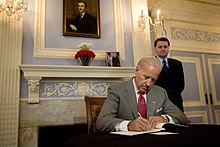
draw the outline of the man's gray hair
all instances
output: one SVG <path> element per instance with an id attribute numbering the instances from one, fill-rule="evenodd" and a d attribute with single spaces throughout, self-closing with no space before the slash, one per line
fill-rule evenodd
<path id="1" fill-rule="evenodd" d="M 143 64 L 147 64 L 156 68 L 158 68 L 162 70 L 162 64 L 156 57 L 152 56 L 147 56 L 149 57 L 145 57 L 140 60 L 137 65 L 137 67 L 141 67 L 145 65 Z"/>

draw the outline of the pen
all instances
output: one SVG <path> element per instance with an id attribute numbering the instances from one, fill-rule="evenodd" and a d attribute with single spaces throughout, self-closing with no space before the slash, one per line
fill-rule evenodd
<path id="1" fill-rule="evenodd" d="M 138 116 L 142 116 L 141 115 L 138 111 Z"/>

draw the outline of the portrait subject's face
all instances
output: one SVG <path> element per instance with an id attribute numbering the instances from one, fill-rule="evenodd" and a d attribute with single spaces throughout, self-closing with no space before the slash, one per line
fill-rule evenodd
<path id="1" fill-rule="evenodd" d="M 78 9 L 80 14 L 85 12 L 86 8 L 84 3 L 80 2 L 78 4 Z"/>

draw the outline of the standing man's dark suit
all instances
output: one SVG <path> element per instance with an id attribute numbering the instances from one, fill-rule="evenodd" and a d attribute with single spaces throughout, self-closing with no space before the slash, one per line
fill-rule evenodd
<path id="1" fill-rule="evenodd" d="M 159 76 L 155 83 L 155 85 L 157 85 L 163 87 L 167 92 L 169 98 L 179 109 L 183 111 L 183 99 L 181 95 L 182 91 L 183 91 L 185 86 L 183 70 L 182 62 L 179 61 L 175 59 L 168 58 L 168 62 L 169 68 L 167 77 L 162 69 L 162 71 Z"/>
<path id="2" fill-rule="evenodd" d="M 155 85 L 157 85 L 163 87 L 167 92 L 169 98 L 180 110 L 184 111 L 183 103 L 183 99 L 181 95 L 182 91 L 183 91 L 185 86 L 184 75 L 183 69 L 182 62 L 176 59 L 173 59 L 168 57 L 169 51 L 170 43 L 168 39 L 164 37 L 160 37 L 155 40 L 154 45 L 157 56 L 156 56 L 160 61 L 161 63 L 165 62 L 162 60 L 165 60 L 168 68 L 168 72 L 166 76 L 165 71 L 165 69 L 163 69 L 155 83 Z"/>
<path id="3" fill-rule="evenodd" d="M 120 62 L 119 57 L 117 54 L 118 53 L 113 53 L 112 59 L 112 63 L 113 65 L 111 66 L 120 66 Z"/>

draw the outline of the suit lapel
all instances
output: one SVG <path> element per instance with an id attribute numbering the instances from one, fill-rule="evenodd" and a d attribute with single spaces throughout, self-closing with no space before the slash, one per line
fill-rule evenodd
<path id="1" fill-rule="evenodd" d="M 155 99 L 158 99 L 154 96 L 156 95 L 151 93 L 155 93 L 151 91 L 155 91 L 154 90 L 153 86 L 151 89 L 147 94 L 147 117 L 149 118 L 151 116 L 155 115 L 157 108 L 157 100 Z"/>
<path id="2" fill-rule="evenodd" d="M 169 70 L 169 75 L 171 76 L 173 72 L 173 68 L 176 68 L 174 67 L 173 67 L 173 63 L 171 59 L 169 58 L 168 57 Z"/>
<path id="3" fill-rule="evenodd" d="M 135 91 L 133 85 L 132 80 L 129 80 L 127 86 L 125 86 L 124 90 L 125 98 L 128 104 L 129 105 L 132 112 L 135 118 L 136 117 L 137 117 L 138 112 L 137 107 L 137 103 Z"/>

